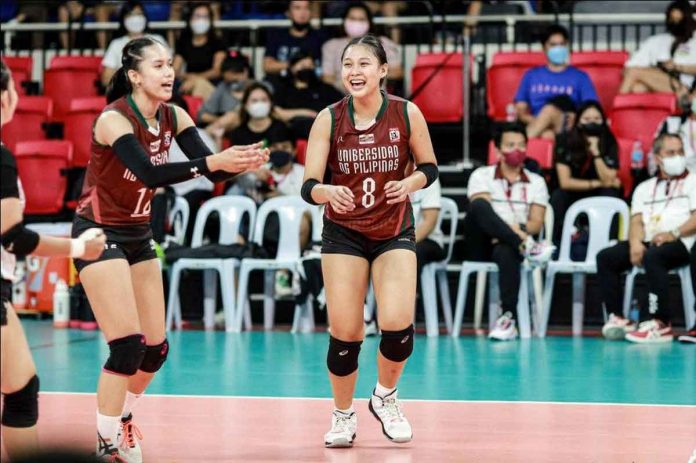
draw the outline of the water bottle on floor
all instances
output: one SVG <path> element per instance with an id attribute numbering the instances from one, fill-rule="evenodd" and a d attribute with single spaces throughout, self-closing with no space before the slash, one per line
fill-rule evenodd
<path id="1" fill-rule="evenodd" d="M 55 286 L 53 296 L 53 324 L 54 328 L 67 328 L 70 320 L 70 296 L 67 285 L 64 280 L 59 279 Z"/>

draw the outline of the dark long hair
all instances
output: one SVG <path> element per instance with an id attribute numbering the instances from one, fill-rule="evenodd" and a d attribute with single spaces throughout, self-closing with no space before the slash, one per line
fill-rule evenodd
<path id="1" fill-rule="evenodd" d="M 129 0 L 122 6 L 119 15 L 119 28 L 116 33 L 114 37 L 119 37 L 127 35 L 128 33 L 124 23 L 126 17 L 131 13 L 137 8 L 141 10 L 143 15 L 146 19 L 146 25 L 143 34 L 147 34 L 149 31 L 149 23 L 145 9 L 142 3 L 138 0 Z"/>
<path id="2" fill-rule="evenodd" d="M 149 46 L 158 45 L 165 46 L 161 42 L 148 36 L 144 36 L 130 41 L 125 45 L 122 52 L 121 66 L 113 75 L 107 87 L 106 93 L 107 103 L 110 103 L 132 92 L 133 88 L 128 75 L 128 70 L 138 70 L 140 63 L 143 59 L 143 50 Z"/>
<path id="3" fill-rule="evenodd" d="M 11 74 L 9 68 L 5 63 L 4 60 L 0 60 L 0 91 L 6 91 L 9 89 L 9 85 Z"/>
<path id="4" fill-rule="evenodd" d="M 368 34 L 362 37 L 357 37 L 350 40 L 343 50 L 340 62 L 342 63 L 345 54 L 348 48 L 354 45 L 361 45 L 367 47 L 376 58 L 378 59 L 379 65 L 388 64 L 386 52 L 379 38 L 372 34 Z M 385 78 L 381 78 L 379 83 L 380 87 L 383 86 Z"/>
<path id="5" fill-rule="evenodd" d="M 274 105 L 273 94 L 267 85 L 259 81 L 255 81 L 247 85 L 243 94 L 240 106 L 240 126 L 246 126 L 250 119 L 250 116 L 246 109 L 246 106 L 251 94 L 255 90 L 260 89 L 267 93 L 270 101 L 270 108 L 269 117 L 273 118 L 273 113 Z"/>
<path id="6" fill-rule="evenodd" d="M 685 24 L 684 36 L 676 37 L 670 49 L 670 56 L 674 56 L 676 50 L 680 45 L 689 41 L 692 37 L 696 28 L 696 21 L 693 16 L 693 8 L 688 0 L 674 0 L 668 7 L 666 11 L 666 21 L 669 22 L 671 12 L 674 10 L 679 10 L 682 14 L 682 20 Z"/>
<path id="7" fill-rule="evenodd" d="M 214 18 L 214 13 L 210 2 L 206 1 L 203 2 L 193 2 L 189 5 L 189 9 L 185 18 L 186 24 L 186 28 L 182 30 L 180 37 L 181 42 L 192 42 L 193 38 L 193 33 L 191 29 L 191 22 L 195 10 L 202 7 L 206 8 L 208 12 L 211 24 L 210 28 L 207 33 L 207 44 L 216 39 L 217 31 L 213 26 Z"/>
<path id="8" fill-rule="evenodd" d="M 580 118 L 585 111 L 591 108 L 595 109 L 602 115 L 602 129 L 599 137 L 599 151 L 603 156 L 609 153 L 616 153 L 618 150 L 618 144 L 613 134 L 607 124 L 607 118 L 599 102 L 590 100 L 583 103 L 577 109 L 573 128 L 568 132 L 565 147 L 571 154 L 571 163 L 576 166 L 583 166 L 589 155 L 589 147 L 586 134 L 580 129 L 579 124 Z"/>

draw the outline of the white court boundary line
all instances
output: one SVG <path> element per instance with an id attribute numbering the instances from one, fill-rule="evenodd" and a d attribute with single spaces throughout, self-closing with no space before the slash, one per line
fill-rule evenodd
<path id="1" fill-rule="evenodd" d="M 543 401 L 515 401 L 493 400 L 478 400 L 452 399 L 448 400 L 432 399 L 400 399 L 400 401 L 407 402 L 443 403 L 498 404 L 525 404 L 542 405 L 605 406 L 653 407 L 686 408 L 692 408 L 696 409 L 696 405 L 658 404 L 626 403 L 581 402 Z M 331 397 L 286 397 L 264 396 L 234 396 L 210 395 L 169 394 L 144 394 L 149 397 L 195 398 L 216 399 L 242 399 L 289 400 L 301 400 L 322 401 L 331 400 Z M 76 395 L 95 396 L 97 393 L 71 392 L 49 391 L 40 391 L 40 394 L 51 395 Z M 356 398 L 353 400 L 362 401 L 366 401 L 369 399 Z"/>

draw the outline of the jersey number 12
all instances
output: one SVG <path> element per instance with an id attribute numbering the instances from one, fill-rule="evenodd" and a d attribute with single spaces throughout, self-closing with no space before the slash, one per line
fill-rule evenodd
<path id="1" fill-rule="evenodd" d="M 149 200 L 143 205 L 143 201 L 147 193 L 148 188 L 141 188 L 137 191 L 140 195 L 135 209 L 131 215 L 131 217 L 136 217 L 149 216 L 151 209 L 151 201 Z"/>

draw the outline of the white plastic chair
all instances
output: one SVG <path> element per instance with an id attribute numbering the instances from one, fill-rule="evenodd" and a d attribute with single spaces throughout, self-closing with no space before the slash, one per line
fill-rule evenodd
<path id="1" fill-rule="evenodd" d="M 180 302 L 178 294 L 181 272 L 185 269 L 203 270 L 204 316 L 204 325 L 206 329 L 213 329 L 215 322 L 217 283 L 215 272 L 219 275 L 221 283 L 221 291 L 224 312 L 226 331 L 231 331 L 235 310 L 235 268 L 239 266 L 239 260 L 234 258 L 221 259 L 217 258 L 183 258 L 176 261 L 171 268 L 169 296 L 169 309 L 167 313 L 166 325 L 169 330 L 174 319 L 177 328 L 181 329 L 182 323 Z M 255 222 L 256 208 L 254 201 L 247 197 L 241 196 L 221 196 L 209 200 L 203 204 L 197 215 L 192 238 L 192 248 L 198 247 L 203 244 L 203 233 L 207 220 L 211 213 L 217 212 L 220 220 L 220 233 L 219 244 L 233 244 L 237 242 L 242 219 L 245 214 L 249 215 L 250 229 Z M 250 318 L 247 316 L 247 325 L 250 325 Z"/>
<path id="2" fill-rule="evenodd" d="M 451 259 L 455 241 L 459 210 L 455 201 L 449 198 L 441 197 L 441 207 L 436 228 L 439 228 L 444 220 L 450 220 L 450 226 L 447 243 L 447 253 L 445 259 L 425 265 L 422 269 L 420 275 L 427 336 L 437 336 L 439 332 L 438 309 L 437 298 L 439 290 L 447 331 L 450 332 L 452 328 L 452 312 L 447 274 L 447 266 Z"/>
<path id="3" fill-rule="evenodd" d="M 539 326 L 540 313 L 543 303 L 543 271 L 541 266 L 535 266 L 532 270 L 532 277 L 534 296 L 531 300 L 530 312 L 532 316 L 533 326 L 538 332 Z M 487 275 L 487 271 L 478 271 L 476 279 L 476 287 L 474 321 L 474 329 L 480 329 L 482 320 Z M 493 329 L 498 308 L 499 290 L 495 279 L 489 288 L 489 329 Z M 550 244 L 551 240 L 555 217 L 553 209 L 550 205 L 545 208 L 544 226 L 540 234 L 539 239 Z"/>
<path id="4" fill-rule="evenodd" d="M 173 206 L 169 213 L 168 219 L 172 229 L 173 241 L 180 245 L 184 245 L 185 238 L 190 216 L 190 208 L 188 202 L 183 197 L 177 196 Z"/>
<path id="5" fill-rule="evenodd" d="M 248 289 L 249 275 L 253 270 L 264 270 L 264 329 L 268 330 L 272 329 L 274 323 L 275 307 L 274 291 L 275 271 L 283 269 L 295 272 L 301 255 L 300 242 L 300 230 L 303 214 L 307 212 L 312 213 L 313 206 L 309 205 L 300 196 L 282 196 L 266 200 L 259 208 L 257 213 L 252 241 L 262 246 L 264 227 L 268 216 L 273 212 L 278 213 L 280 233 L 277 256 L 269 259 L 251 258 L 242 259 L 239 270 L 239 281 L 237 299 L 238 308 L 233 326 L 233 332 L 241 332 L 243 315 L 249 313 Z M 296 305 L 292 332 L 313 330 L 314 325 L 311 304 Z"/>
<path id="6" fill-rule="evenodd" d="M 689 266 L 685 266 L 672 270 L 669 274 L 675 274 L 680 278 L 681 282 L 682 298 L 684 309 L 685 324 L 687 329 L 693 327 L 696 322 L 696 312 L 694 309 L 694 289 L 692 286 L 691 275 Z M 644 269 L 640 267 L 633 267 L 632 271 L 626 276 L 623 306 L 624 317 L 628 319 L 634 289 L 635 279 L 638 274 L 644 273 Z"/>
<path id="7" fill-rule="evenodd" d="M 610 245 L 610 231 L 613 218 L 619 214 L 619 237 L 628 237 L 629 211 L 627 203 L 621 199 L 610 197 L 593 197 L 580 200 L 571 205 L 566 214 L 563 225 L 559 259 L 548 263 L 546 274 L 544 298 L 539 333 L 540 338 L 546 335 L 556 274 L 561 273 L 569 273 L 573 274 L 572 291 L 572 327 L 573 335 L 580 335 L 582 331 L 584 311 L 585 287 L 585 280 L 586 274 L 596 273 L 597 269 L 596 262 L 597 253 Z M 572 261 L 570 255 L 571 239 L 576 219 L 580 214 L 586 214 L 589 222 L 589 238 L 586 257 L 584 261 Z"/>

